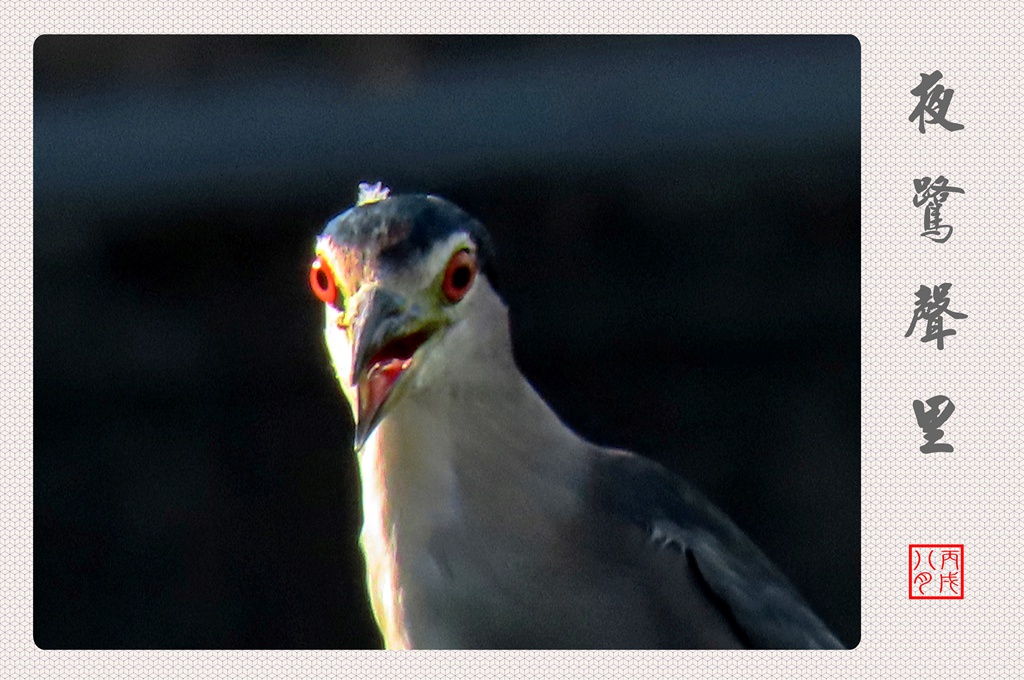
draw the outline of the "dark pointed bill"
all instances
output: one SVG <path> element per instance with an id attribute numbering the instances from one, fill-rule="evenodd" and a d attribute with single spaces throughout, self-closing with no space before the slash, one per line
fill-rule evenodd
<path id="1" fill-rule="evenodd" d="M 432 335 L 437 326 L 395 294 L 381 288 L 375 292 L 363 320 L 358 324 L 352 380 L 357 389 L 358 401 L 355 446 L 359 450 L 383 417 L 390 397 L 399 381 L 412 364 L 414 352 Z"/>

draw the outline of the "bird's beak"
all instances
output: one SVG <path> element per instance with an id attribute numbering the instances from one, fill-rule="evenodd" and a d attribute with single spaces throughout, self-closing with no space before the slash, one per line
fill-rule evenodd
<path id="1" fill-rule="evenodd" d="M 408 301 L 401 296 L 385 288 L 378 287 L 369 293 L 370 297 L 354 322 L 354 352 L 351 384 L 356 387 L 357 395 L 355 437 L 355 447 L 358 451 L 385 415 L 390 398 L 403 375 L 413 365 L 413 354 L 442 326 L 442 317 L 425 311 L 422 305 Z"/>

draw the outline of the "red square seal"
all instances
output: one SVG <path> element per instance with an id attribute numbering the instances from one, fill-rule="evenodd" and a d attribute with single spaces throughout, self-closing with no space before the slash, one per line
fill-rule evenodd
<path id="1" fill-rule="evenodd" d="M 909 599 L 964 599 L 964 544 L 910 544 L 909 549 Z"/>

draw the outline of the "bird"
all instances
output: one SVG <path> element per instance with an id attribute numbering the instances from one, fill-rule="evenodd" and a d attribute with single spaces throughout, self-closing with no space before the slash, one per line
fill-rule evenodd
<path id="1" fill-rule="evenodd" d="M 565 424 L 519 370 L 513 355 L 507 306 L 495 287 L 495 248 L 485 225 L 449 200 L 430 194 L 394 194 L 381 183 L 361 183 L 356 203 L 328 221 L 317 239 L 308 283 L 325 308 L 324 336 L 334 373 L 351 411 L 364 517 L 360 536 L 371 608 L 387 649 L 842 649 L 842 644 L 778 569 L 731 520 L 693 486 L 657 462 L 633 453 L 592 444 Z"/>

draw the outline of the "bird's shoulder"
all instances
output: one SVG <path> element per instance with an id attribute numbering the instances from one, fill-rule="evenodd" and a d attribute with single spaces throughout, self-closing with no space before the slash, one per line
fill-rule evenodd
<path id="1" fill-rule="evenodd" d="M 757 648 L 842 648 L 841 644 L 811 609 L 787 579 L 743 532 L 690 483 L 653 461 L 629 452 L 595 447 L 589 467 L 588 493 L 591 505 L 604 522 L 631 524 L 641 530 L 642 544 L 624 546 L 643 560 L 667 552 L 678 555 L 679 569 L 702 585 L 707 597 L 730 622 L 737 637 L 749 646 Z"/>

